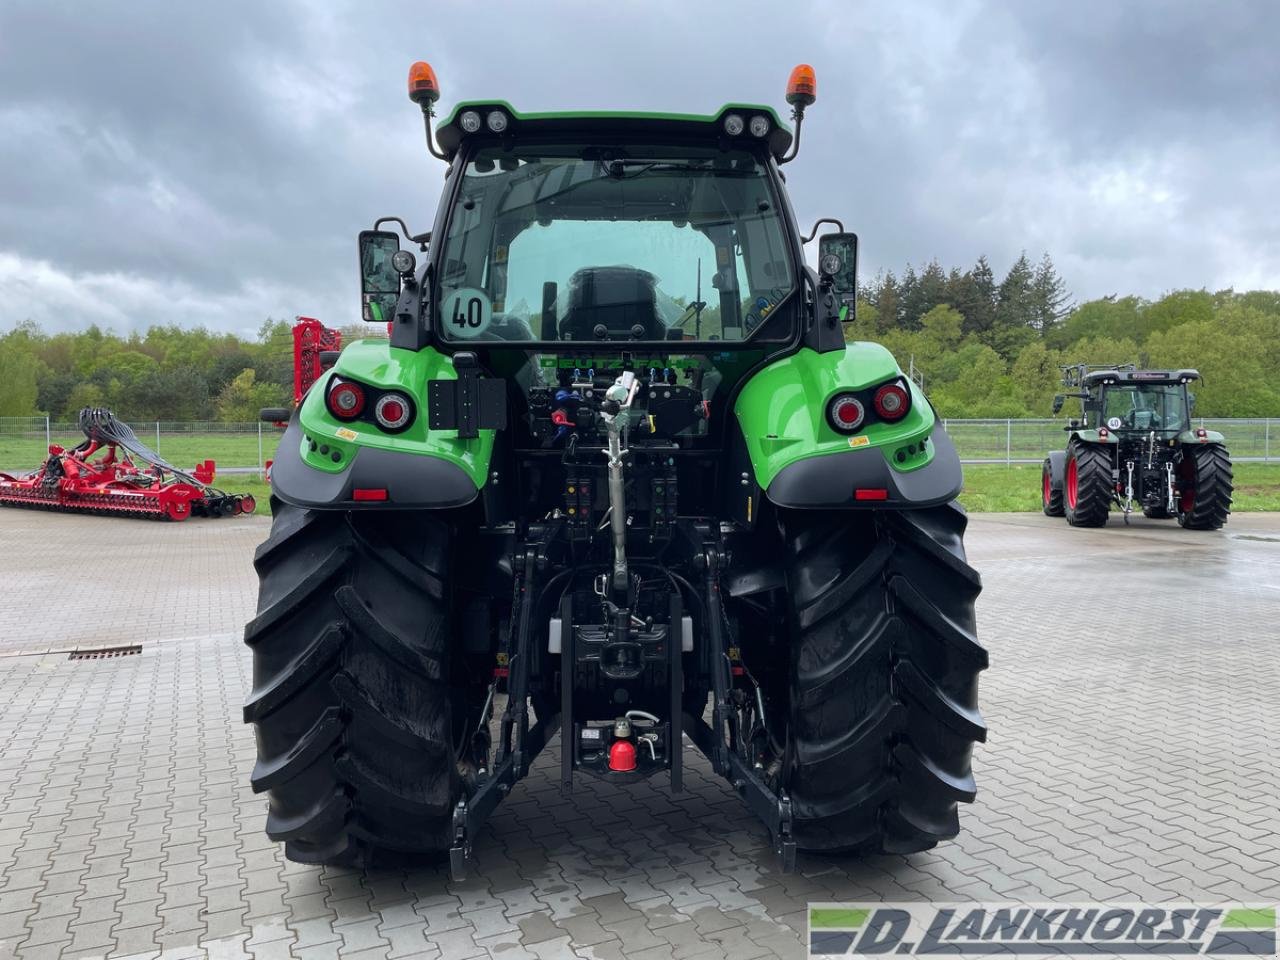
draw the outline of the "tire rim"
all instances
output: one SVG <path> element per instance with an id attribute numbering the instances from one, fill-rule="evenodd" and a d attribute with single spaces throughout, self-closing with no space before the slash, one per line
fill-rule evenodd
<path id="1" fill-rule="evenodd" d="M 1043 494 L 1043 502 L 1045 506 L 1049 505 L 1051 498 L 1051 483 L 1049 471 L 1045 471 L 1042 478 Z"/>
<path id="2" fill-rule="evenodd" d="M 1194 469 L 1191 459 L 1185 458 L 1179 466 L 1179 472 L 1180 478 L 1178 507 L 1179 513 L 1188 514 L 1194 509 L 1195 501 L 1194 476 Z"/>
<path id="3" fill-rule="evenodd" d="M 1068 461 L 1066 472 L 1065 485 L 1065 492 L 1067 503 L 1070 509 L 1075 510 L 1077 506 L 1078 494 L 1078 470 L 1075 458 L 1073 458 Z"/>

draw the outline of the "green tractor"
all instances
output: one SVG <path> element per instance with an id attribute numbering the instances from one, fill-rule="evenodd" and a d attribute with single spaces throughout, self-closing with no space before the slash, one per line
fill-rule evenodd
<path id="1" fill-rule="evenodd" d="M 765 825 L 786 869 L 800 850 L 835 853 L 921 851 L 958 834 L 957 802 L 974 800 L 971 747 L 986 736 L 976 690 L 989 656 L 974 635 L 979 576 L 966 562 L 959 457 L 929 402 L 880 345 L 843 339 L 855 305 L 857 238 L 834 220 L 812 270 L 788 200 L 780 167 L 795 158 L 805 107 L 814 101 L 813 70 L 797 67 L 788 90 L 794 135 L 769 107 L 733 104 L 707 116 L 615 113 L 528 114 L 496 101 L 462 103 L 435 127 L 436 76 L 421 62 L 410 70 L 410 97 L 423 109 L 428 150 L 449 165 L 433 231 L 414 235 L 398 217 L 379 220 L 358 239 L 365 319 L 389 324 L 390 338 L 351 342 L 293 412 L 272 467 L 273 526 L 254 558 L 261 584 L 256 617 L 245 627 L 255 681 L 243 715 L 257 727 L 253 788 L 269 795 L 266 830 L 295 862 L 353 864 L 445 853 L 461 875 L 480 827 L 559 731 L 561 787 L 568 793 L 586 777 L 628 783 L 660 774 L 681 791 L 686 734 Z"/>
<path id="2" fill-rule="evenodd" d="M 1063 385 L 1075 392 L 1055 396 L 1053 411 L 1058 414 L 1068 396 L 1082 401 L 1082 416 L 1066 425 L 1070 437 L 1065 451 L 1052 451 L 1042 464 L 1042 509 L 1047 516 L 1064 517 L 1074 526 L 1097 527 L 1105 525 L 1112 504 L 1119 508 L 1126 523 L 1136 507 L 1148 518 L 1176 518 L 1183 528 L 1216 531 L 1227 521 L 1232 500 L 1232 466 L 1222 433 L 1192 427 L 1191 415 L 1194 399 L 1187 386 L 1200 378 L 1197 370 L 1140 370 L 1134 364 L 1101 366 L 1078 364 L 1063 367 Z"/>

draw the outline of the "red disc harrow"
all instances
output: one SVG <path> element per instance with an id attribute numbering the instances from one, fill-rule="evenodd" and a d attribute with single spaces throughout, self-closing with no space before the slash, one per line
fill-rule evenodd
<path id="1" fill-rule="evenodd" d="M 228 494 L 211 486 L 215 468 L 213 460 L 206 460 L 190 473 L 175 468 L 140 442 L 131 429 L 102 408 L 86 408 L 80 412 L 79 423 L 87 439 L 69 451 L 56 444 L 50 445 L 48 458 L 37 471 L 19 476 L 0 473 L 0 505 L 178 521 L 194 516 L 218 517 L 252 513 L 256 505 L 253 496 Z"/>

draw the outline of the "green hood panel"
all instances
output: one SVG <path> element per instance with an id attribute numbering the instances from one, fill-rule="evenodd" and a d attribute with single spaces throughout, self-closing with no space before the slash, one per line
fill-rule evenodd
<path id="1" fill-rule="evenodd" d="M 898 423 L 871 422 L 852 436 L 838 433 L 829 425 L 826 415 L 827 404 L 837 392 L 860 391 L 903 375 L 890 352 L 874 342 L 847 343 L 845 350 L 822 353 L 807 349 L 773 363 L 756 373 L 741 391 L 734 406 L 758 484 L 766 489 L 782 468 L 805 458 L 839 453 L 868 446 L 881 449 L 892 468 L 903 473 L 925 467 L 934 457 L 932 446 L 920 443 L 931 434 L 936 418 L 924 394 L 904 377 L 911 394 L 911 411 Z"/>
<path id="2" fill-rule="evenodd" d="M 354 341 L 342 351 L 334 368 L 321 377 L 305 397 L 299 410 L 299 421 L 305 436 L 299 451 L 304 462 L 315 469 L 332 473 L 343 470 L 359 447 L 370 447 L 411 456 L 429 456 L 445 460 L 461 468 L 480 489 L 486 482 L 494 441 L 494 430 L 481 430 L 478 439 L 458 440 L 456 430 L 428 430 L 427 382 L 433 379 L 457 379 L 450 359 L 431 348 L 415 351 L 393 348 L 385 338 Z M 344 422 L 332 417 L 323 400 L 334 375 L 375 387 L 402 390 L 413 399 L 417 412 L 410 427 L 401 433 L 388 434 L 366 421 Z M 311 440 L 330 449 L 326 454 L 310 450 Z M 341 456 L 337 463 L 331 458 L 335 450 Z"/>

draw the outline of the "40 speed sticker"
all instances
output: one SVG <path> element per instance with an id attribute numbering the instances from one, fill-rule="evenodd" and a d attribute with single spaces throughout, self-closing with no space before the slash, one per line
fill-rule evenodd
<path id="1" fill-rule="evenodd" d="M 912 955 L 1055 957 L 1069 956 L 1106 957 L 1214 955 L 1245 957 L 1277 957 L 1276 905 L 1145 903 L 1104 904 L 878 903 L 824 903 L 809 906 L 809 951 L 810 957 Z"/>
<path id="2" fill-rule="evenodd" d="M 492 323 L 493 317 L 492 304 L 486 292 L 477 288 L 460 288 L 450 292 L 444 297 L 441 318 L 449 338 L 474 339 L 483 337 Z"/>

